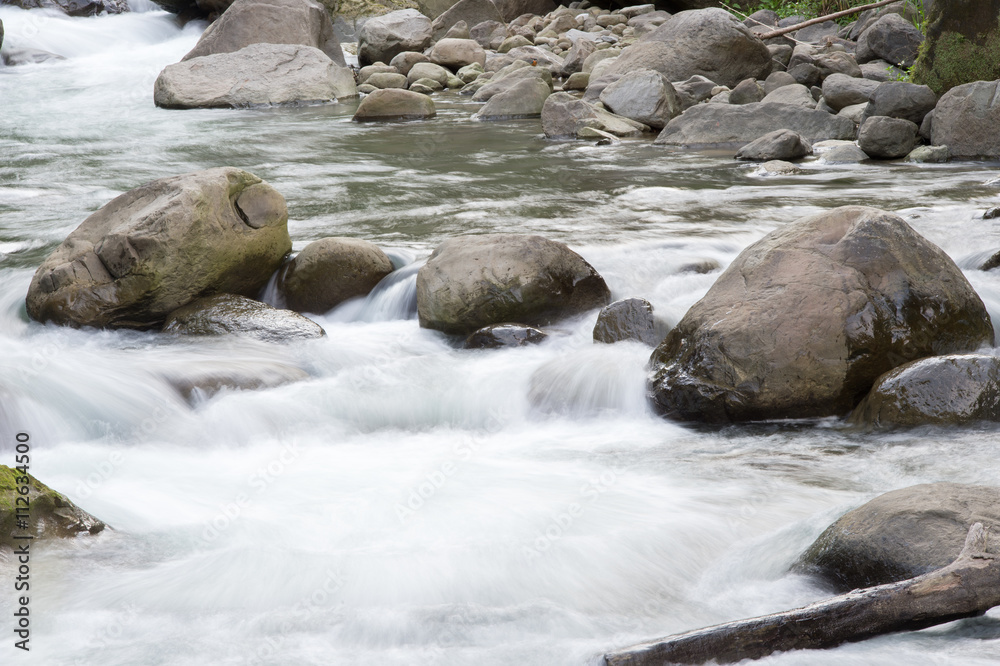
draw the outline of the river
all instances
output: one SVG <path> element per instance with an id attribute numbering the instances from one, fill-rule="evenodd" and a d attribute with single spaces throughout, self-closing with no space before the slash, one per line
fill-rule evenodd
<path id="1" fill-rule="evenodd" d="M 957 261 L 999 322 L 1000 274 L 974 270 L 977 260 L 1000 248 L 1000 224 L 981 215 L 1000 202 L 1000 163 L 826 165 L 807 161 L 801 175 L 772 177 L 726 156 L 663 150 L 645 139 L 609 146 L 544 140 L 538 120 L 482 123 L 470 119 L 477 106 L 454 93 L 439 94 L 432 122 L 352 125 L 355 103 L 258 110 L 160 110 L 151 103 L 155 75 L 194 46 L 204 25 L 180 27 L 161 11 L 77 20 L 1 6 L 7 44 L 59 52 L 66 60 L 0 70 L 0 463 L 12 464 L 14 433 L 30 432 L 34 474 L 115 528 L 98 537 L 48 543 L 33 556 L 32 653 L 3 663 L 189 666 L 193 664 L 586 665 L 607 649 L 705 625 L 794 607 L 827 595 L 812 580 L 787 573 L 791 563 L 836 517 L 882 492 L 928 481 L 995 484 L 1000 476 L 997 429 L 988 425 L 864 435 L 835 419 L 708 429 L 683 427 L 652 416 L 643 397 L 648 349 L 634 342 L 603 347 L 590 341 L 596 313 L 552 326 L 550 339 L 536 348 L 465 352 L 439 333 L 420 329 L 412 313 L 413 265 L 369 298 L 317 318 L 328 337 L 279 347 L 243 340 L 174 340 L 152 333 L 76 330 L 29 323 L 22 302 L 35 268 L 84 218 L 115 196 L 152 179 L 218 166 L 238 166 L 266 179 L 287 198 L 294 248 L 326 236 L 353 236 L 378 243 L 401 265 L 422 261 L 443 239 L 464 233 L 531 232 L 568 243 L 602 273 L 616 298 L 642 296 L 674 324 L 719 276 L 680 270 L 707 259 L 725 267 L 746 246 L 780 224 L 842 204 L 868 204 L 897 212 Z M 767 664 L 994 664 L 1000 661 L 1000 612 L 979 618 L 820 652 L 790 653 L 765 659 Z M 254 372 L 291 365 L 309 372 L 309 380 L 264 390 L 180 397 L 169 380 L 222 365 Z M 7 655 L 14 593 L 5 582 L 0 597 L 0 651 Z"/>

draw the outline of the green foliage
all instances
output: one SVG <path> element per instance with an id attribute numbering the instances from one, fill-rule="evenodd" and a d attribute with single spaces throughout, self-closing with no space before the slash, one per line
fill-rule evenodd
<path id="1" fill-rule="evenodd" d="M 873 0 L 745 0 L 741 3 L 737 2 L 730 3 L 732 7 L 745 14 L 762 9 L 773 10 L 782 18 L 796 15 L 800 15 L 812 18 L 840 11 L 867 4 Z M 852 16 L 841 20 L 852 20 Z"/>

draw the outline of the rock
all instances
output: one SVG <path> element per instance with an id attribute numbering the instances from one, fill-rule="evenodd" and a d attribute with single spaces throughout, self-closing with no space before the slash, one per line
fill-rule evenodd
<path id="1" fill-rule="evenodd" d="M 456 75 L 462 82 L 467 84 L 472 82 L 479 78 L 480 75 L 484 73 L 483 67 L 476 63 L 474 63 L 461 68 L 457 71 Z"/>
<path id="2" fill-rule="evenodd" d="M 502 17 L 502 21 L 509 22 L 525 14 L 531 14 L 539 16 L 543 16 L 556 9 L 556 3 L 552 0 L 496 0 L 495 4 Z"/>
<path id="3" fill-rule="evenodd" d="M 509 55 L 517 60 L 521 60 L 533 66 L 542 67 L 548 69 L 551 74 L 557 76 L 561 73 L 564 67 L 564 60 L 550 52 L 534 46 L 521 46 L 507 51 Z"/>
<path id="4" fill-rule="evenodd" d="M 628 340 L 635 340 L 653 347 L 657 346 L 669 332 L 669 326 L 664 322 L 654 317 L 652 305 L 644 299 L 630 298 L 614 302 L 602 309 L 593 330 L 593 338 L 595 342 L 608 344 Z"/>
<path id="5" fill-rule="evenodd" d="M 814 24 L 798 30 L 794 34 L 794 38 L 799 42 L 819 43 L 828 38 L 836 37 L 840 27 L 838 24 L 831 20 L 822 23 Z"/>
<path id="6" fill-rule="evenodd" d="M 166 66 L 154 84 L 154 101 L 158 107 L 174 109 L 240 107 L 307 102 L 324 102 L 358 96 L 352 71 L 336 64 L 319 49 L 307 46 L 256 43 L 235 52 L 204 56 Z"/>
<path id="7" fill-rule="evenodd" d="M 594 42 L 578 39 L 573 45 L 564 59 L 564 64 L 562 72 L 562 76 L 569 76 L 583 71 L 583 66 L 587 59 L 597 51 Z"/>
<path id="8" fill-rule="evenodd" d="M 857 125 L 860 125 L 864 118 L 865 111 L 867 110 L 868 105 L 867 103 L 845 106 L 837 112 L 837 115 L 848 118 Z"/>
<path id="9" fill-rule="evenodd" d="M 77 17 L 86 17 L 101 14 L 118 14 L 130 12 L 127 0 L 6 0 L 1 4 L 9 4 L 25 10 L 35 9 L 58 10 L 70 16 Z"/>
<path id="10" fill-rule="evenodd" d="M 857 42 L 856 61 L 862 63 L 878 59 L 907 68 L 914 64 L 921 44 L 924 40 L 923 34 L 911 23 L 897 14 L 890 13 L 884 15 L 862 33 Z"/>
<path id="11" fill-rule="evenodd" d="M 376 91 L 370 94 L 362 100 L 352 120 L 356 122 L 405 120 L 430 118 L 436 115 L 434 101 L 425 95 L 411 90 L 386 89 Z"/>
<path id="12" fill-rule="evenodd" d="M 23 48 L 19 49 L 6 49 L 0 56 L 4 65 L 9 66 L 18 66 L 30 64 L 40 64 L 46 62 L 53 61 L 66 60 L 66 58 L 60 55 L 39 49 Z"/>
<path id="13" fill-rule="evenodd" d="M 917 142 L 918 125 L 910 121 L 882 116 L 873 116 L 864 121 L 859 128 L 858 137 L 858 145 L 869 156 L 879 159 L 897 159 L 905 156 L 913 149 Z"/>
<path id="14" fill-rule="evenodd" d="M 927 114 L 934 109 L 938 101 L 937 97 L 929 87 L 900 81 L 880 83 L 873 92 L 865 117 L 880 116 L 886 116 L 908 120 L 919 125 Z"/>
<path id="15" fill-rule="evenodd" d="M 833 73 L 825 79 L 822 86 L 824 100 L 834 111 L 839 111 L 847 106 L 866 103 L 871 99 L 872 95 L 879 86 L 879 82 L 866 79 L 850 77 L 839 73 Z"/>
<path id="16" fill-rule="evenodd" d="M 674 81 L 672 83 L 684 110 L 712 97 L 712 90 L 716 87 L 713 81 L 701 76 L 697 75 L 681 82 Z"/>
<path id="17" fill-rule="evenodd" d="M 826 139 L 853 139 L 855 134 L 855 124 L 846 118 L 831 115 L 826 112 L 781 104 L 752 103 L 741 105 L 696 105 L 668 123 L 654 143 L 662 145 L 733 147 L 737 148 L 778 129 L 788 129 L 796 132 L 810 142 Z"/>
<path id="18" fill-rule="evenodd" d="M 767 419 L 806 418 L 843 415 L 855 407 L 881 375 L 906 362 L 933 355 L 971 351 L 993 343 L 993 329 L 985 307 L 960 270 L 945 253 L 912 230 L 902 219 L 883 210 L 847 205 L 778 228 L 742 252 L 650 357 L 654 373 L 649 389 L 656 411 L 675 419 L 723 423 Z"/>
<path id="19" fill-rule="evenodd" d="M 981 421 L 1000 421 L 1000 357 L 980 354 L 966 354 L 929 357 L 905 364 L 881 376 L 868 394 L 850 415 L 849 421 L 856 425 L 870 427 L 910 427 L 928 425 L 956 425 Z"/>
<path id="20" fill-rule="evenodd" d="M 772 72 L 764 81 L 763 88 L 765 95 L 770 93 L 779 88 L 785 86 L 797 84 L 797 80 L 787 72 L 780 71 Z"/>
<path id="21" fill-rule="evenodd" d="M 272 388 L 308 379 L 310 375 L 300 368 L 281 361 L 264 361 L 255 358 L 233 361 L 201 361 L 193 368 L 189 363 L 178 369 L 165 370 L 158 373 L 163 379 L 187 401 L 195 404 L 224 390 L 259 390 Z"/>
<path id="22" fill-rule="evenodd" d="M 906 157 L 906 162 L 927 163 L 941 163 L 948 162 L 950 158 L 950 152 L 947 146 L 918 146 L 911 151 Z"/>
<path id="23" fill-rule="evenodd" d="M 441 243 L 418 273 L 417 282 L 418 315 L 421 327 L 434 329 L 453 334 L 468 334 L 487 325 L 516 321 L 533 326 L 543 325 L 605 305 L 610 301 L 610 293 L 602 277 L 581 257 L 563 244 L 536 236 L 509 234 L 489 234 L 453 238 Z"/>
<path id="24" fill-rule="evenodd" d="M 821 53 L 813 58 L 813 63 L 820 71 L 821 77 L 824 78 L 834 73 L 840 73 L 857 78 L 862 78 L 862 73 L 859 64 L 855 59 L 854 55 L 840 51 L 834 51 L 826 53 Z"/>
<path id="25" fill-rule="evenodd" d="M 530 80 L 543 82 L 551 93 L 552 87 L 552 76 L 547 70 L 524 65 L 519 62 L 499 72 L 473 95 L 472 102 L 486 102 L 496 95 L 506 92 L 522 81 Z"/>
<path id="26" fill-rule="evenodd" d="M 147 329 L 159 327 L 169 313 L 202 296 L 221 292 L 255 296 L 265 285 L 291 248 L 285 202 L 278 192 L 256 176 L 239 169 L 224 167 L 156 180 L 119 196 L 86 219 L 38 268 L 27 294 L 27 314 L 37 321 L 77 326 Z"/>
<path id="27" fill-rule="evenodd" d="M 435 81 L 425 78 L 417 81 L 410 85 L 409 90 L 426 96 L 443 90 L 443 86 Z"/>
<path id="28" fill-rule="evenodd" d="M 771 56 L 766 46 L 745 26 L 725 10 L 714 8 L 702 10 L 679 12 L 641 41 L 626 48 L 608 73 L 622 75 L 635 70 L 653 69 L 664 75 L 671 81 L 680 81 L 695 75 L 702 75 L 721 85 L 732 87 L 747 78 L 763 78 L 770 72 Z"/>
<path id="29" fill-rule="evenodd" d="M 585 91 L 589 84 L 590 75 L 582 72 L 578 72 L 569 76 L 563 84 L 563 90 L 568 91 Z"/>
<path id="30" fill-rule="evenodd" d="M 464 349 L 492 349 L 521 347 L 541 343 L 549 336 L 536 328 L 519 324 L 498 324 L 482 328 L 469 335 L 464 344 Z"/>
<path id="31" fill-rule="evenodd" d="M 934 483 L 917 485 L 883 494 L 862 506 L 847 513 L 825 530 L 803 555 L 793 570 L 818 576 L 840 592 L 909 579 L 949 564 L 959 555 L 970 527 L 977 522 L 994 531 L 1000 528 L 1000 492 L 997 488 L 950 483 Z M 995 539 L 990 545 L 990 552 L 997 553 Z"/>
<path id="32" fill-rule="evenodd" d="M 366 83 L 376 89 L 397 88 L 404 89 L 408 86 L 407 77 L 399 73 L 379 72 L 368 77 Z"/>
<path id="33" fill-rule="evenodd" d="M 551 94 L 546 100 L 541 113 L 543 131 L 548 138 L 587 138 L 586 130 L 591 129 L 609 133 L 615 136 L 637 136 L 649 130 L 648 126 L 638 122 L 612 114 L 604 110 L 597 109 L 586 102 L 564 92 Z"/>
<path id="34" fill-rule="evenodd" d="M 772 73 L 775 71 L 785 71 L 792 55 L 794 49 L 790 46 L 785 44 L 768 44 L 768 49 L 772 58 Z"/>
<path id="35" fill-rule="evenodd" d="M 379 247 L 370 242 L 358 239 L 338 237 L 328 237 L 309 243 L 283 270 L 278 281 L 278 288 L 288 308 L 297 312 L 323 314 L 347 300 L 368 295 L 375 286 L 394 270 L 391 261 Z"/>
<path id="36" fill-rule="evenodd" d="M 367 83 L 369 78 L 373 75 L 379 73 L 398 73 L 398 70 L 393 66 L 380 63 L 366 66 L 360 69 L 356 77 L 359 84 Z"/>
<path id="37" fill-rule="evenodd" d="M 601 62 L 607 59 L 614 58 L 621 54 L 621 49 L 607 49 L 605 50 L 599 50 L 587 57 L 584 61 L 581 71 L 591 75 L 595 67 Z"/>
<path id="38" fill-rule="evenodd" d="M 449 29 L 461 21 L 465 22 L 467 26 L 474 26 L 486 21 L 504 22 L 503 18 L 496 6 L 491 0 L 459 0 L 446 11 L 435 18 L 432 25 L 432 40 L 435 41 L 444 38 Z"/>
<path id="39" fill-rule="evenodd" d="M 789 69 L 787 73 L 795 79 L 796 83 L 800 84 L 808 88 L 819 84 L 823 78 L 821 70 L 816 66 L 810 62 L 802 62 Z"/>
<path id="40" fill-rule="evenodd" d="M 928 85 L 939 96 L 956 86 L 977 81 L 992 81 L 1000 78 L 1000 0 L 978 0 L 974 2 L 934 2 L 928 11 L 925 22 L 927 41 L 912 71 L 912 81 Z"/>
<path id="41" fill-rule="evenodd" d="M 860 67 L 863 78 L 883 82 L 901 80 L 906 74 L 906 72 L 880 59 L 861 64 Z"/>
<path id="42" fill-rule="evenodd" d="M 2 48 L 4 34 L 4 30 L 2 20 L 0 20 L 0 48 Z"/>
<path id="43" fill-rule="evenodd" d="M 194 48 L 183 57 L 182 61 L 209 55 L 237 52 L 253 44 L 262 43 L 309 46 L 320 50 L 339 66 L 347 67 L 340 43 L 335 34 L 329 14 L 323 5 L 313 0 L 236 0 L 220 17 L 207 28 Z"/>
<path id="44" fill-rule="evenodd" d="M 976 157 L 1000 157 L 1000 134 L 997 130 L 1000 125 L 1000 81 L 982 81 L 955 86 L 943 95 L 934 110 L 931 131 L 933 145 L 947 145 L 953 157 L 965 158 Z"/>
<path id="45" fill-rule="evenodd" d="M 447 84 L 450 73 L 447 69 L 439 65 L 428 62 L 426 63 L 417 63 L 413 65 L 407 75 L 408 82 L 412 84 L 422 79 L 429 79 L 438 83 L 443 87 Z"/>
<path id="46" fill-rule="evenodd" d="M 799 174 L 803 171 L 796 164 L 781 160 L 770 160 L 763 163 L 760 167 L 763 172 L 761 175 L 770 176 L 782 176 Z"/>
<path id="47" fill-rule="evenodd" d="M 484 49 L 497 50 L 502 42 L 507 38 L 507 27 L 502 21 L 488 20 L 479 23 L 473 26 L 470 31 L 470 37 L 474 40 Z"/>
<path id="48" fill-rule="evenodd" d="M 638 70 L 626 74 L 603 90 L 600 96 L 601 101 L 607 109 L 620 116 L 626 117 L 659 130 L 681 112 L 680 102 L 670 81 L 660 73 L 652 70 Z"/>
<path id="49" fill-rule="evenodd" d="M 735 159 L 760 161 L 796 159 L 811 154 L 812 150 L 811 145 L 799 134 L 790 130 L 783 129 L 771 132 L 742 147 L 736 154 Z"/>
<path id="50" fill-rule="evenodd" d="M 766 96 L 763 85 L 755 79 L 745 79 L 733 89 L 730 93 L 729 99 L 731 104 L 743 104 L 759 102 Z"/>
<path id="51" fill-rule="evenodd" d="M 422 52 L 431 42 L 432 34 L 431 20 L 414 9 L 404 9 L 371 18 L 365 23 L 358 35 L 358 56 L 360 64 L 365 65 L 380 61 L 389 62 L 398 54 L 408 51 Z"/>
<path id="52" fill-rule="evenodd" d="M 760 9 L 751 14 L 744 20 L 744 24 L 749 27 L 758 26 L 765 26 L 771 28 L 777 27 L 779 17 L 775 11 L 768 9 Z"/>
<path id="53" fill-rule="evenodd" d="M 465 21 L 460 20 L 451 27 L 444 36 L 445 39 L 469 39 L 471 38 L 468 26 Z"/>
<path id="54" fill-rule="evenodd" d="M 816 102 L 813 98 L 811 92 L 806 86 L 797 83 L 791 85 L 783 86 L 766 95 L 761 103 L 770 105 L 781 104 L 811 109 L 815 108 Z"/>
<path id="55" fill-rule="evenodd" d="M 455 70 L 474 63 L 484 66 L 486 61 L 486 54 L 482 47 L 472 39 L 456 39 L 446 38 L 436 43 L 432 48 L 429 54 L 430 61 L 435 64 Z"/>
<path id="56" fill-rule="evenodd" d="M 514 49 L 524 46 L 529 46 L 533 44 L 533 42 L 527 38 L 521 35 L 514 35 L 503 40 L 497 50 L 500 54 L 505 54 Z"/>
<path id="57" fill-rule="evenodd" d="M 182 307 L 168 315 L 162 332 L 170 334 L 201 336 L 217 336 L 234 335 L 251 338 L 265 342 L 280 343 L 323 337 L 326 333 L 318 324 L 293 311 L 278 309 L 256 300 L 231 294 L 221 294 L 199 299 Z"/>
<path id="58" fill-rule="evenodd" d="M 849 145 L 845 145 L 837 146 L 827 151 L 822 154 L 822 162 L 829 164 L 850 164 L 859 163 L 870 159 L 868 155 L 860 148 L 851 142 Z"/>
<path id="59" fill-rule="evenodd" d="M 473 116 L 480 120 L 504 120 L 522 118 L 539 117 L 546 99 L 552 92 L 551 87 L 537 77 L 517 81 L 506 90 L 492 96 L 482 108 Z"/>
<path id="60" fill-rule="evenodd" d="M 390 66 L 397 70 L 400 74 L 408 75 L 413 66 L 422 62 L 429 62 L 429 57 L 421 53 L 410 51 L 405 51 L 394 56 L 390 62 Z"/>
<path id="61" fill-rule="evenodd" d="M 103 522 L 73 504 L 67 497 L 43 484 L 30 474 L 24 474 L 18 469 L 0 465 L 0 550 L 15 549 L 21 544 L 25 543 L 24 539 L 17 539 L 14 535 L 31 535 L 33 541 L 54 537 L 71 538 L 83 534 L 98 534 L 107 527 Z M 17 525 L 18 518 L 25 514 L 17 512 L 16 497 L 23 497 L 30 505 L 30 519 L 26 530 Z M 28 490 L 26 495 L 19 493 L 21 488 Z"/>

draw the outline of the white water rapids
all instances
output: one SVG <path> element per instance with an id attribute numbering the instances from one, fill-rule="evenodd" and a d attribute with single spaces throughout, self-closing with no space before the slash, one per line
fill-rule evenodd
<path id="1" fill-rule="evenodd" d="M 403 265 L 422 261 L 444 237 L 491 231 L 538 233 L 570 244 L 604 275 L 615 298 L 642 296 L 675 323 L 719 275 L 679 272 L 683 265 L 708 259 L 725 266 L 748 244 L 780 224 L 829 207 L 858 202 L 895 210 L 956 259 L 1000 322 L 1000 275 L 973 270 L 976 258 L 1000 248 L 1000 223 L 980 216 L 1000 202 L 997 164 L 806 166 L 802 175 L 772 179 L 726 157 L 661 151 L 643 140 L 610 147 L 544 140 L 537 120 L 489 124 L 470 120 L 475 104 L 449 92 L 438 97 L 439 118 L 429 122 L 358 126 L 350 122 L 354 104 L 279 109 L 167 111 L 152 106 L 152 84 L 158 72 L 194 46 L 203 24 L 181 28 L 163 11 L 75 20 L 0 5 L 5 48 L 43 48 L 67 59 L 0 69 L 0 464 L 13 464 L 13 434 L 31 433 L 33 474 L 115 528 L 97 537 L 53 542 L 37 549 L 32 562 L 32 652 L 13 650 L 11 562 L 0 562 L 0 654 L 2 663 L 189 666 L 193 664 L 584 665 L 609 649 L 683 630 L 797 606 L 827 595 L 813 581 L 787 573 L 789 565 L 834 518 L 882 492 L 932 480 L 996 484 L 1000 475 L 997 429 L 987 426 L 863 435 L 833 420 L 712 429 L 688 429 L 652 416 L 644 400 L 646 346 L 592 344 L 595 313 L 551 327 L 551 338 L 537 348 L 468 352 L 412 319 L 413 265 L 388 278 L 372 296 L 317 318 L 327 338 L 277 347 L 241 340 L 173 340 L 151 333 L 74 330 L 28 323 L 22 301 L 35 268 L 85 217 L 117 195 L 152 179 L 217 166 L 240 166 L 266 179 L 287 197 L 295 250 L 320 237 L 341 235 L 372 239 Z M 994 664 L 1000 661 L 1000 613 L 825 651 L 775 655 L 766 664 Z M 304 369 L 310 379 L 274 388 L 182 399 L 170 381 L 223 367 L 264 375 L 289 366 Z"/>

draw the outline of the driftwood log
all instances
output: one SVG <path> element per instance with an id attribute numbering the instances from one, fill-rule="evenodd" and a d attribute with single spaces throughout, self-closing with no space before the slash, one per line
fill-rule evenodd
<path id="1" fill-rule="evenodd" d="M 893 632 L 917 630 L 963 618 L 977 616 L 1000 604 L 1000 556 L 987 553 L 988 531 L 977 522 L 969 531 L 964 548 L 955 561 L 940 569 L 908 580 L 857 590 L 794 610 L 728 623 L 671 636 L 604 655 L 607 666 L 647 666 L 671 664 L 700 664 L 713 659 L 721 663 L 760 658 L 779 651 L 828 648 Z"/>

